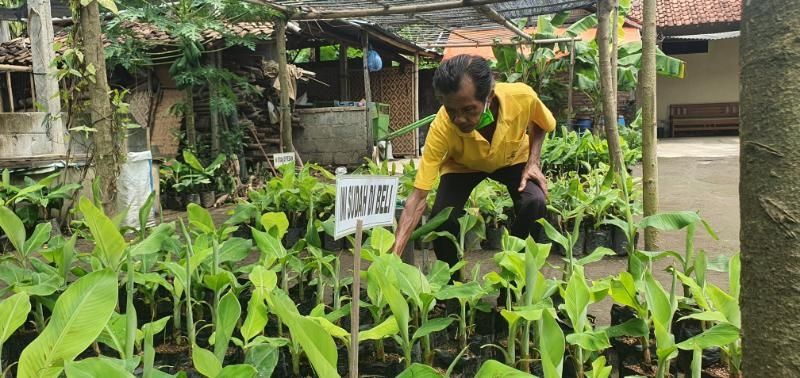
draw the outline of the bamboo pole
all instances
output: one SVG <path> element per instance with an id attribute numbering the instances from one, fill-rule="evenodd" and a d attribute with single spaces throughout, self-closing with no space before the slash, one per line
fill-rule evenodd
<path id="1" fill-rule="evenodd" d="M 33 70 L 31 66 L 20 66 L 4 64 L 0 64 L 0 73 L 1 71 L 12 72 L 32 72 Z"/>
<path id="2" fill-rule="evenodd" d="M 491 20 L 503 26 L 507 29 L 511 31 L 524 40 L 529 42 L 534 39 L 527 33 L 522 30 L 513 23 L 506 18 L 488 5 L 481 5 L 479 6 L 474 6 L 477 10 Z"/>
<path id="3" fill-rule="evenodd" d="M 519 41 L 497 42 L 481 42 L 471 43 L 467 42 L 461 43 L 421 43 L 420 46 L 426 48 L 436 48 L 459 47 L 482 47 L 505 46 L 511 46 L 535 44 L 550 44 L 568 42 L 583 40 L 579 37 L 569 37 L 565 38 L 540 39 L 529 41 Z"/>
<path id="4" fill-rule="evenodd" d="M 286 19 L 278 19 L 276 33 L 279 70 L 278 77 L 280 85 L 280 108 L 281 138 L 281 152 L 286 151 L 293 152 L 291 116 L 291 108 L 289 92 L 289 77 L 286 53 Z"/>

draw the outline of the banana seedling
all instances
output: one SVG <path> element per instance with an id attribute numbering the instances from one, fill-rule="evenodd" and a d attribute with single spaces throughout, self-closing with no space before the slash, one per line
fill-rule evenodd
<path id="1" fill-rule="evenodd" d="M 38 224 L 31 235 L 27 235 L 23 223 L 15 213 L 5 206 L 0 206 L 0 227 L 14 248 L 14 253 L 5 255 L 0 259 L 0 281 L 4 282 L 7 286 L 2 292 L 12 291 L 18 293 L 24 292 L 29 295 L 35 306 L 33 314 L 37 330 L 41 332 L 45 326 L 43 303 L 47 298 L 64 286 L 66 275 L 74 253 L 74 237 L 61 247 L 61 266 L 57 269 L 32 256 L 36 252 L 40 251 L 50 239 L 50 234 L 52 227 L 50 223 Z"/>
<path id="2" fill-rule="evenodd" d="M 602 300 L 608 294 L 609 286 L 606 281 L 598 281 L 591 288 L 586 282 L 582 266 L 577 265 L 565 289 L 561 289 L 564 302 L 560 307 L 567 315 L 566 319 L 574 332 L 566 336 L 566 342 L 572 346 L 572 354 L 575 362 L 576 374 L 580 377 L 584 376 L 585 371 L 584 367 L 587 361 L 593 358 L 597 358 L 604 350 L 611 347 L 607 333 L 602 330 L 594 330 L 588 318 L 588 312 L 589 306 Z"/>
<path id="3" fill-rule="evenodd" d="M 7 372 L 3 370 L 2 355 L 3 345 L 8 339 L 18 328 L 24 324 L 31 309 L 30 299 L 27 293 L 21 292 L 9 297 L 0 302 L 0 371 L 4 377 Z"/>
<path id="4" fill-rule="evenodd" d="M 728 293 L 710 283 L 701 283 L 677 271 L 677 276 L 685 286 L 689 287 L 693 298 L 701 311 L 684 317 L 678 320 L 692 319 L 699 320 L 704 327 L 713 324 L 700 334 L 677 344 L 678 349 L 693 351 L 692 370 L 693 377 L 699 377 L 702 369 L 702 350 L 718 345 L 723 352 L 725 364 L 729 367 L 732 377 L 741 377 L 742 350 L 741 343 L 741 314 L 739 305 L 740 277 L 741 265 L 739 253 L 730 259 L 728 263 L 729 288 Z"/>
<path id="5" fill-rule="evenodd" d="M 439 237 L 444 237 L 451 241 L 456 248 L 459 262 L 464 262 L 465 252 L 479 247 L 481 240 L 485 239 L 485 221 L 477 208 L 470 208 L 466 210 L 465 214 L 458 218 L 459 228 L 458 238 L 447 231 L 434 231 L 430 232 L 424 236 L 423 242 L 430 242 Z M 464 264 L 458 271 L 458 280 L 464 282 L 467 276 Z"/>
<path id="6" fill-rule="evenodd" d="M 563 270 L 562 280 L 566 282 L 569 281 L 576 266 L 584 266 L 591 263 L 599 261 L 605 256 L 615 255 L 615 252 L 605 247 L 599 247 L 587 255 L 579 259 L 575 259 L 573 251 L 576 243 L 579 239 L 579 235 L 581 231 L 581 225 L 583 218 L 583 212 L 579 211 L 574 220 L 573 230 L 569 233 L 563 235 L 545 219 L 541 219 L 538 221 L 542 226 L 548 238 L 559 245 L 566 251 L 565 264 Z"/>
<path id="7" fill-rule="evenodd" d="M 672 320 L 677 307 L 677 302 L 675 294 L 675 287 L 677 279 L 673 273 L 671 292 L 668 293 L 654 277 L 650 271 L 646 271 L 644 280 L 646 301 L 651 311 L 652 317 L 652 322 L 655 333 L 658 363 L 657 374 L 657 378 L 664 378 L 668 373 L 670 360 L 676 357 L 678 353 L 673 334 L 671 332 Z M 649 346 L 644 345 L 645 349 Z"/>
<path id="8" fill-rule="evenodd" d="M 467 347 L 467 340 L 471 333 L 471 327 L 474 327 L 475 321 L 475 315 L 479 308 L 484 307 L 484 310 L 488 311 L 487 306 L 481 306 L 481 301 L 483 297 L 492 293 L 491 288 L 483 286 L 479 280 L 480 264 L 478 264 L 473 268 L 472 281 L 465 283 L 456 282 L 452 285 L 445 286 L 436 294 L 436 298 L 440 300 L 457 299 L 460 306 L 460 313 L 458 317 L 459 325 L 458 329 L 459 345 L 459 349 L 463 349 Z"/>
<path id="9" fill-rule="evenodd" d="M 443 318 L 429 319 L 430 312 L 435 306 L 435 295 L 446 284 L 450 277 L 451 271 L 445 262 L 438 262 L 434 265 L 430 274 L 426 277 L 418 268 L 404 263 L 394 253 L 377 256 L 370 266 L 367 273 L 369 282 L 377 284 L 388 304 L 397 322 L 401 334 L 395 338 L 404 353 L 406 367 L 411 365 L 411 351 L 415 342 L 422 339 L 423 357 L 426 361 L 432 360 L 433 355 L 430 342 L 430 334 L 446 329 L 452 322 L 453 318 Z M 413 335 L 410 333 L 411 313 L 408 304 L 412 304 L 420 319 L 420 325 Z"/>

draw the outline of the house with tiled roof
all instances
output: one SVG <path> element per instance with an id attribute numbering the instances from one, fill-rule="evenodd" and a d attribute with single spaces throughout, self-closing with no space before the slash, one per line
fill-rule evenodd
<path id="1" fill-rule="evenodd" d="M 702 125 L 697 125 L 696 130 L 685 129 L 685 133 L 675 126 L 678 119 L 693 111 L 714 111 L 717 120 L 732 132 L 738 128 L 739 76 L 739 35 L 742 7 L 742 0 L 658 0 L 657 5 L 657 30 L 660 47 L 667 54 L 686 62 L 685 77 L 681 79 L 658 76 L 657 85 L 657 116 L 659 129 L 669 135 L 683 135 L 702 134 Z M 635 0 L 631 18 L 638 21 L 642 19 L 642 0 Z"/>

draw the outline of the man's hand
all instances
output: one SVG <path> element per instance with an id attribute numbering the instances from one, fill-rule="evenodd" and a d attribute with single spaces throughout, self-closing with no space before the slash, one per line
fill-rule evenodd
<path id="1" fill-rule="evenodd" d="M 524 191 L 528 181 L 532 181 L 533 182 L 540 187 L 546 199 L 548 197 L 547 182 L 545 175 L 542 172 L 539 166 L 539 164 L 535 163 L 529 162 L 524 169 L 522 175 L 520 185 L 517 191 L 521 192 Z"/>
<path id="2" fill-rule="evenodd" d="M 428 191 L 415 188 L 407 199 L 395 233 L 395 243 L 392 248 L 393 252 L 399 256 L 401 255 L 414 229 L 418 223 L 427 206 L 426 200 Z"/>

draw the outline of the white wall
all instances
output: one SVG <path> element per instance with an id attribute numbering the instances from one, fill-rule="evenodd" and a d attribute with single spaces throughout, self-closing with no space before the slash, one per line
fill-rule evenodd
<path id="1" fill-rule="evenodd" d="M 681 79 L 669 78 L 659 76 L 657 83 L 658 125 L 668 127 L 669 119 L 669 106 L 673 104 L 732 102 L 739 102 L 739 38 L 709 41 L 709 53 L 678 55 L 673 56 L 686 62 L 685 77 Z"/>

